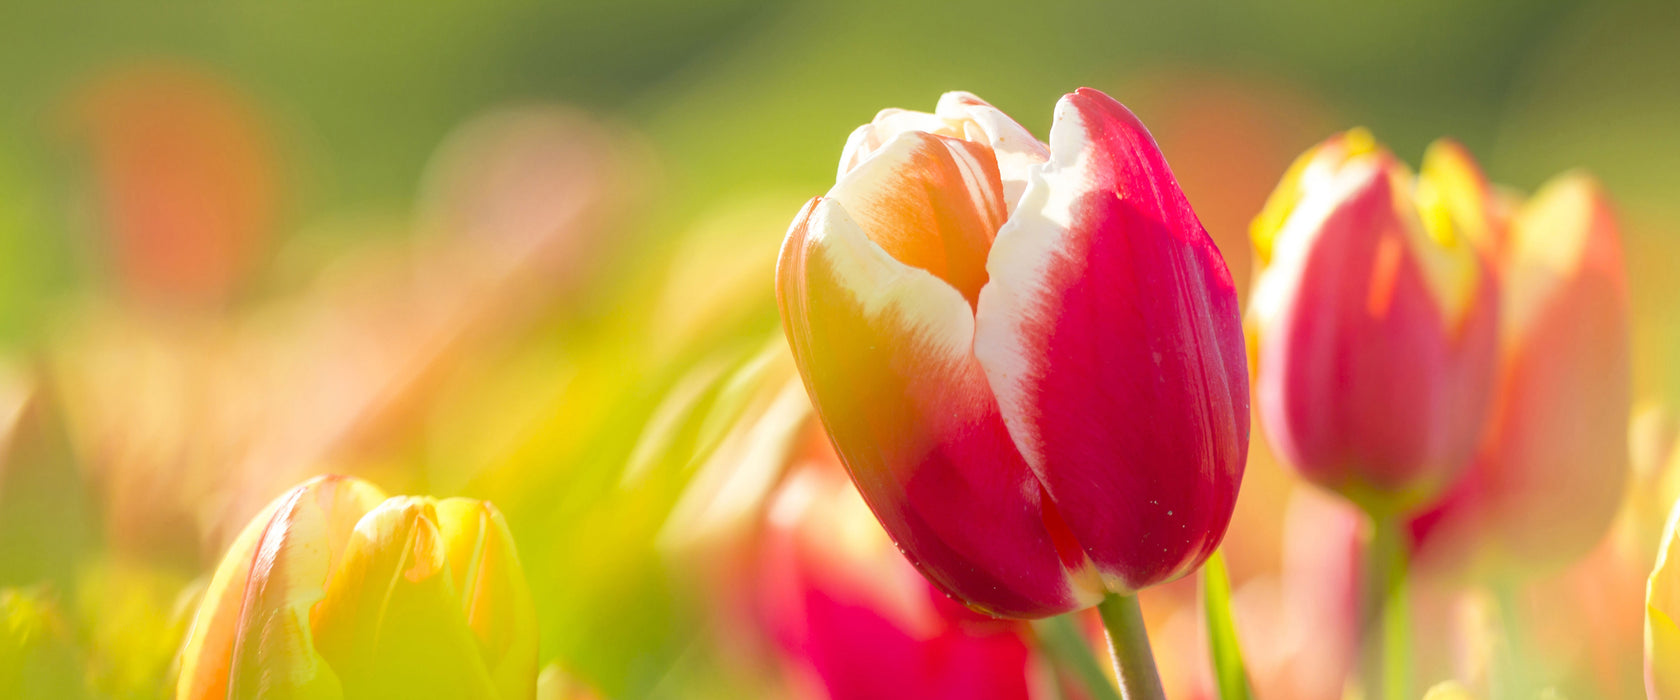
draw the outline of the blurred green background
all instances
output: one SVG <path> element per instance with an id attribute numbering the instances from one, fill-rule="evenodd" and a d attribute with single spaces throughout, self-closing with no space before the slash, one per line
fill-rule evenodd
<path id="1" fill-rule="evenodd" d="M 885 105 L 927 109 L 944 89 L 973 90 L 1043 134 L 1054 98 L 1082 84 L 1110 90 L 1153 125 L 1194 91 L 1251 91 L 1257 98 L 1201 107 L 1234 111 L 1272 100 L 1258 120 L 1305 120 L 1259 150 L 1293 154 L 1329 129 L 1362 123 L 1411 158 L 1436 136 L 1454 135 L 1481 157 L 1492 179 L 1527 189 L 1563 168 L 1586 167 L 1601 177 L 1625 207 L 1634 262 L 1662 269 L 1675 234 L 1680 112 L 1680 12 L 1674 4 L 1525 0 L 1364 4 L 1325 2 L 1004 3 L 574 0 L 568 2 L 178 3 L 10 3 L 0 13 L 0 297 L 0 332 L 15 341 L 39 325 L 40 300 L 81 275 L 63 145 L 52 140 L 55 108 L 75 85 L 124 62 L 162 57 L 204 65 L 253 94 L 279 125 L 290 171 L 284 213 L 301 227 L 332 211 L 404 211 L 428 154 L 452 127 L 487 105 L 537 99 L 578 105 L 641 130 L 651 141 L 663 166 L 647 228 L 668 232 L 733 198 L 775 192 L 789 211 L 830 182 L 834 156 L 848 131 Z M 1672 393 L 1680 382 L 1658 348 L 1674 346 L 1676 315 L 1647 307 L 1680 291 L 1635 271 L 1641 309 L 1640 375 Z M 1160 133 L 1169 154 L 1193 147 Z M 1239 232 L 1219 231 L 1228 248 Z"/>

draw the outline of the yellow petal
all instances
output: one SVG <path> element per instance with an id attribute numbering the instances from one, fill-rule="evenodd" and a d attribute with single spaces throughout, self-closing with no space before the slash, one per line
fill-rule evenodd
<path id="1" fill-rule="evenodd" d="M 1486 250 L 1492 250 L 1498 245 L 1488 214 L 1489 186 L 1479 165 L 1462 145 L 1451 139 L 1438 139 L 1426 150 L 1419 173 L 1416 197 L 1432 236 L 1440 245 L 1452 245 L 1462 238 Z"/>
<path id="2" fill-rule="evenodd" d="M 317 649 L 339 675 L 348 697 L 435 697 L 492 699 L 498 697 L 465 619 L 454 586 L 432 498 L 393 497 L 364 516 L 351 535 L 340 566 L 332 574 L 323 599 L 311 615 Z"/>
<path id="3" fill-rule="evenodd" d="M 536 680 L 538 634 L 533 600 L 511 535 L 501 513 L 489 502 L 460 498 L 439 500 L 434 508 L 453 585 L 459 595 L 466 622 L 478 642 L 482 657 L 500 693 L 506 698 L 528 698 L 534 693 Z"/>
<path id="4" fill-rule="evenodd" d="M 1676 625 L 1674 615 L 1680 608 L 1680 541 L 1677 537 L 1677 524 L 1680 520 L 1680 501 L 1669 515 L 1655 565 L 1647 581 L 1645 631 L 1645 665 L 1648 691 L 1654 700 L 1672 700 L 1680 698 L 1680 626 Z"/>
<path id="5" fill-rule="evenodd" d="M 1277 236 L 1305 194 L 1306 190 L 1321 183 L 1323 178 L 1319 171 L 1332 171 L 1354 158 L 1378 152 L 1379 147 L 1371 132 L 1363 128 L 1355 128 L 1332 137 L 1302 154 L 1291 165 L 1250 226 L 1250 233 L 1255 249 L 1257 262 L 1262 268 L 1269 264 Z"/>
<path id="6" fill-rule="evenodd" d="M 298 634 L 309 607 L 318 599 L 335 557 L 354 522 L 385 497 L 375 486 L 355 478 L 328 476 L 310 480 L 273 501 L 246 526 L 222 560 L 205 591 L 183 649 L 176 697 L 181 700 L 218 699 L 254 692 L 258 683 L 278 694 L 285 683 L 307 686 L 313 677 L 332 673 L 319 665 L 308 636 Z"/>

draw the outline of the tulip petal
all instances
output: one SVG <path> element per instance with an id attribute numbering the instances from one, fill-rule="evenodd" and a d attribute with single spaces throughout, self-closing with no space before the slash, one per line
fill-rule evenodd
<path id="1" fill-rule="evenodd" d="M 936 114 L 963 125 L 963 137 L 970 141 L 986 145 L 994 152 L 1002 182 L 1002 191 L 1009 213 L 1013 213 L 1026 187 L 1031 174 L 1050 158 L 1049 149 L 1028 130 L 999 110 L 969 92 L 949 92 L 942 96 L 936 108 Z"/>
<path id="2" fill-rule="evenodd" d="M 365 515 L 349 538 L 341 565 L 337 567 L 312 618 L 319 653 L 338 670 L 348 696 L 481 698 L 488 700 L 498 697 L 459 605 L 431 498 L 393 497 Z"/>
<path id="3" fill-rule="evenodd" d="M 234 697 L 335 697 L 337 682 L 331 669 L 321 662 L 309 637 L 308 610 L 321 596 L 327 573 L 342 550 L 330 543 L 343 542 L 353 523 L 385 496 L 374 486 L 358 479 L 328 475 L 313 479 L 277 498 L 240 534 L 213 576 L 184 647 L 177 696 L 183 700 Z"/>
<path id="4" fill-rule="evenodd" d="M 857 128 L 850 135 L 842 151 L 836 180 L 844 178 L 846 174 L 873 155 L 876 151 L 902 134 L 909 132 L 921 132 L 955 138 L 962 137 L 962 131 L 940 116 L 923 112 L 893 108 L 888 108 L 880 111 L 872 121 Z"/>
<path id="5" fill-rule="evenodd" d="M 1476 161 L 1462 144 L 1450 139 L 1440 139 L 1430 145 L 1425 154 L 1419 173 L 1415 196 L 1419 208 L 1424 214 L 1426 221 L 1445 219 L 1467 239 L 1485 250 L 1497 250 L 1503 247 L 1503 231 L 1499 230 L 1489 213 L 1489 205 L 1492 195 L 1490 186 Z"/>
<path id="6" fill-rule="evenodd" d="M 807 389 L 832 440 L 868 505 L 911 562 L 942 590 L 1001 615 L 1035 618 L 1094 603 L 1097 592 L 1083 585 L 1076 589 L 1065 568 L 1081 569 L 1076 549 L 1067 562 L 1045 523 L 1056 519 L 1041 506 L 1040 487 L 1012 444 L 982 372 L 971 352 L 975 319 L 958 290 L 924 270 L 903 264 L 869 239 L 839 203 L 817 197 L 799 215 L 785 240 L 778 268 L 778 292 L 785 328 Z"/>
<path id="7" fill-rule="evenodd" d="M 1014 440 L 1112 591 L 1128 592 L 1184 574 L 1207 557 L 1222 538 L 1234 505 L 1246 453 L 1248 412 L 1243 342 L 1234 286 L 1222 258 L 1191 210 L 1152 138 L 1129 110 L 1100 92 L 1082 89 L 1059 102 L 1050 141 L 1052 157 L 1029 186 L 1016 213 L 998 235 L 987 266 L 992 281 L 980 294 L 975 348 Z"/>
<path id="8" fill-rule="evenodd" d="M 1668 516 L 1656 562 L 1647 580 L 1644 661 L 1647 691 L 1650 698 L 1661 700 L 1673 700 L 1680 697 L 1680 625 L 1676 625 L 1675 615 L 1680 609 L 1680 541 L 1677 537 L 1677 529 L 1680 525 L 1680 502 Z"/>
<path id="9" fill-rule="evenodd" d="M 243 606 L 243 594 L 246 587 L 253 557 L 276 509 L 292 497 L 292 491 L 266 506 L 239 534 L 215 572 L 203 595 L 201 604 L 182 650 L 178 697 L 182 700 L 192 700 L 227 697 L 228 670 L 232 655 L 238 618 Z"/>
<path id="10" fill-rule="evenodd" d="M 462 498 L 438 500 L 435 512 L 455 590 L 460 596 L 468 626 L 477 639 L 486 665 L 503 698 L 529 698 L 535 692 L 538 635 L 534 605 L 511 534 L 500 511 L 488 502 Z"/>
<path id="11" fill-rule="evenodd" d="M 844 207 L 869 238 L 902 264 L 926 270 L 958 289 L 972 303 L 987 280 L 985 265 L 993 237 L 1006 216 L 997 163 L 988 149 L 967 141 L 912 131 L 899 135 L 838 181 L 826 197 Z"/>

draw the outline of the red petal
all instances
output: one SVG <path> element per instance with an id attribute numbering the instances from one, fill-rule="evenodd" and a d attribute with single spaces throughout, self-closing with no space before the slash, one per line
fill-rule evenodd
<path id="1" fill-rule="evenodd" d="M 1051 134 L 1051 158 L 995 241 L 988 268 L 992 281 L 981 294 L 976 348 L 1015 440 L 1071 530 L 1114 590 L 1133 590 L 1179 576 L 1197 566 L 1219 543 L 1230 518 L 1245 461 L 1248 429 L 1247 372 L 1235 291 L 1223 259 L 1195 217 L 1152 138 L 1128 110 L 1102 93 L 1085 89 L 1062 99 Z"/>

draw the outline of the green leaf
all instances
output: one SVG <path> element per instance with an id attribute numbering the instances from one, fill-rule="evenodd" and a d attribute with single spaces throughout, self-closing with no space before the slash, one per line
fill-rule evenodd
<path id="1" fill-rule="evenodd" d="M 1203 564 L 1201 584 L 1207 640 L 1220 700 L 1248 700 L 1252 695 L 1238 639 L 1236 635 L 1230 603 L 1231 591 L 1226 566 L 1221 552 L 1217 551 Z"/>

